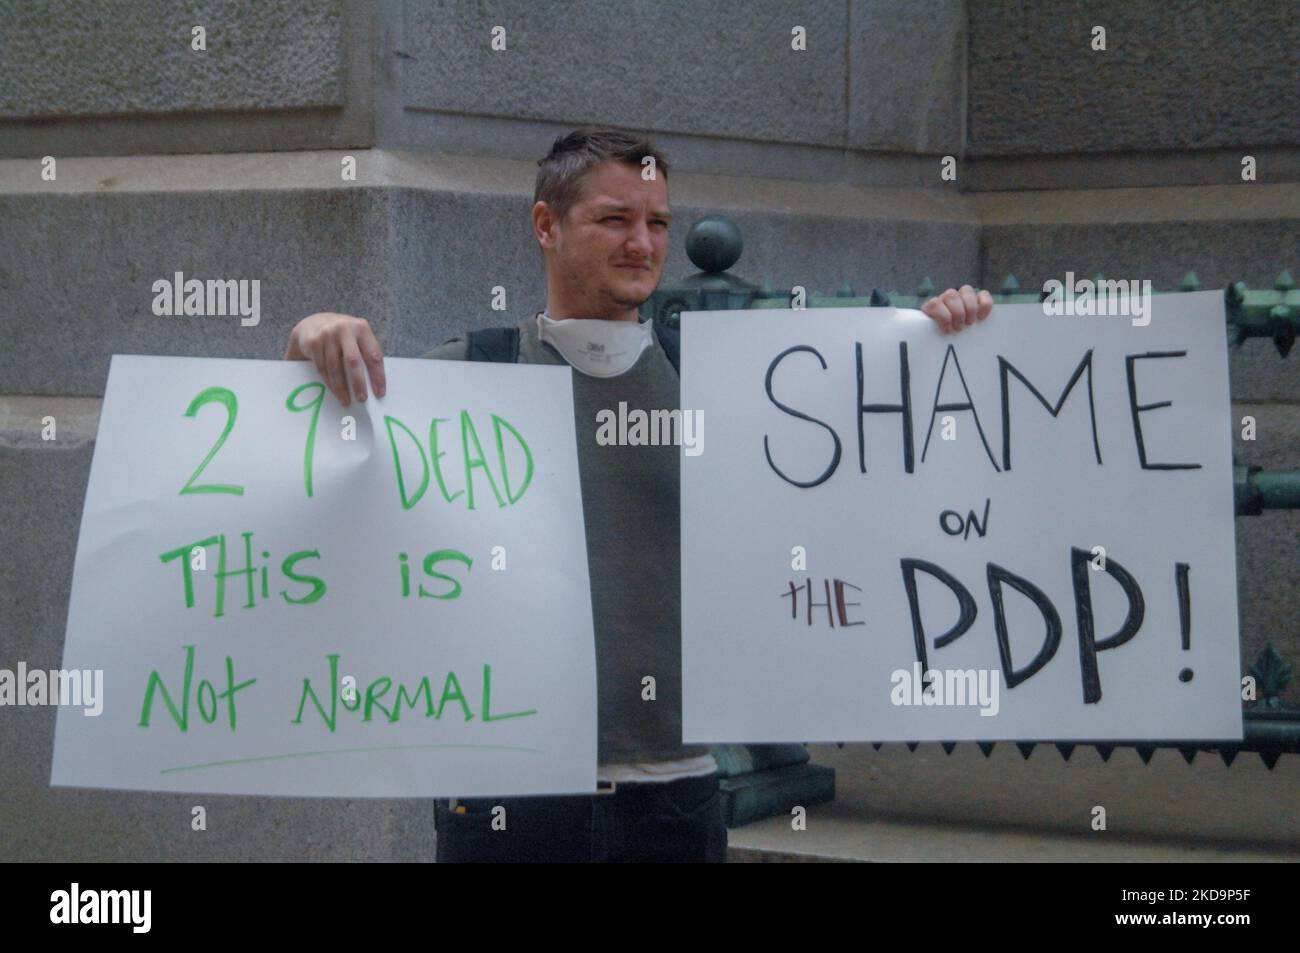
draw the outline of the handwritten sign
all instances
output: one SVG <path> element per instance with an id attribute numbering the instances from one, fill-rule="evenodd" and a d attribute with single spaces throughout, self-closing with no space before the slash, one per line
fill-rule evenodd
<path id="1" fill-rule="evenodd" d="M 1224 315 L 1219 293 L 1156 296 L 1145 327 L 1123 316 L 1049 316 L 1037 305 L 998 306 L 986 324 L 946 337 L 920 312 L 878 309 L 720 312 L 683 315 L 683 407 L 702 411 L 710 433 L 706 453 L 682 457 L 684 731 L 687 742 L 998 740 L 1241 739 L 1241 719 L 1229 396 Z"/>
<path id="2" fill-rule="evenodd" d="M 64 669 L 103 670 L 105 704 L 99 718 L 60 709 L 51 784 L 216 793 L 388 797 L 563 793 L 595 790 L 596 669 L 569 369 L 387 359 L 388 396 L 342 407 L 307 363 L 116 356 L 112 360 L 76 555 L 64 658 Z"/>

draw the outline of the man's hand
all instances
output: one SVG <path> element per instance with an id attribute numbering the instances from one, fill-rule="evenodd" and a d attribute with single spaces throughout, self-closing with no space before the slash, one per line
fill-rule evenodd
<path id="1" fill-rule="evenodd" d="M 344 407 L 350 404 L 349 385 L 359 401 L 367 399 L 366 372 L 368 368 L 376 397 L 384 397 L 386 387 L 382 349 L 368 322 L 364 319 L 348 315 L 327 312 L 309 315 L 292 329 L 284 360 L 310 360 L 314 362 L 322 378 Z"/>
<path id="2" fill-rule="evenodd" d="M 943 333 L 954 333 L 985 319 L 993 309 L 993 300 L 990 292 L 983 290 L 976 291 L 971 285 L 964 285 L 959 289 L 949 289 L 928 300 L 922 305 L 921 310 L 938 324 Z"/>

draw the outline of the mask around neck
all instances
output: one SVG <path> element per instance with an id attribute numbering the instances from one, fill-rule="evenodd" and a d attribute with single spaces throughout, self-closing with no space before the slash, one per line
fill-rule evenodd
<path id="1" fill-rule="evenodd" d="M 588 376 L 600 378 L 617 377 L 633 367 L 644 350 L 651 345 L 653 333 L 652 321 L 637 322 L 597 319 L 568 319 L 554 322 L 545 312 L 539 312 L 537 319 L 540 340 L 550 344 L 577 370 Z"/>

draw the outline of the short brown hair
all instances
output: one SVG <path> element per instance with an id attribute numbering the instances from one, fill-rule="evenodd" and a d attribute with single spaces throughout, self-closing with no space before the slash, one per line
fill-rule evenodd
<path id="1" fill-rule="evenodd" d="M 545 201 L 561 222 L 581 194 L 581 178 L 594 167 L 606 161 L 615 160 L 640 167 L 647 156 L 653 158 L 656 170 L 667 176 L 668 164 L 662 152 L 647 137 L 609 128 L 581 128 L 556 139 L 548 154 L 538 162 L 539 168 L 535 187 L 534 202 Z"/>

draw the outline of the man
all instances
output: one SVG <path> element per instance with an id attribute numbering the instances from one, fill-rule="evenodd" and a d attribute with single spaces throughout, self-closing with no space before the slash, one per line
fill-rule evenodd
<path id="1" fill-rule="evenodd" d="M 532 216 L 533 232 L 545 258 L 547 309 L 518 325 L 517 362 L 568 365 L 574 368 L 574 405 L 596 638 L 599 778 L 613 793 L 571 797 L 511 798 L 465 801 L 453 810 L 437 803 L 438 860 L 725 860 L 726 840 L 715 764 L 704 745 L 683 745 L 681 736 L 679 459 L 676 446 L 603 447 L 596 442 L 596 413 L 626 404 L 647 411 L 679 407 L 678 375 L 652 322 L 640 322 L 638 308 L 657 287 L 667 255 L 670 221 L 666 160 L 651 142 L 631 134 L 610 130 L 580 130 L 560 138 L 539 165 Z M 292 331 L 285 359 L 312 360 L 342 405 L 367 398 L 367 371 L 377 397 L 386 393 L 381 347 L 366 320 L 348 315 L 321 313 L 304 318 Z M 964 286 L 928 300 L 922 308 L 946 334 L 987 318 L 993 304 L 989 293 Z M 424 355 L 436 359 L 470 360 L 470 340 L 463 335 Z M 496 806 L 506 808 L 506 829 L 493 829 Z M 645 677 L 655 678 L 654 700 L 642 696 Z"/>

